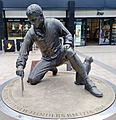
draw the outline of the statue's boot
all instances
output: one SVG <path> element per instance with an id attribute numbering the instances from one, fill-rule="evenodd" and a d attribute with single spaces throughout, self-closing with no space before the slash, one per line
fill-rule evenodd
<path id="1" fill-rule="evenodd" d="M 97 97 L 103 97 L 103 94 L 101 93 L 93 82 L 94 81 L 92 81 L 88 78 L 82 81 L 77 81 L 79 82 L 75 81 L 76 86 L 77 85 L 85 85 L 85 89 L 91 93 L 93 95 Z"/>
<path id="2" fill-rule="evenodd" d="M 88 75 L 91 69 L 91 63 L 93 62 L 93 58 L 91 57 L 86 57 L 83 63 L 84 67 L 85 71 L 86 69 L 87 75 Z M 84 85 L 84 83 L 83 79 L 79 73 L 77 71 L 76 74 L 76 79 L 75 84 L 80 85 Z"/>
<path id="3" fill-rule="evenodd" d="M 93 82 L 92 82 L 89 78 L 85 80 L 85 89 L 91 93 L 93 95 L 97 97 L 103 97 L 103 93 L 99 91 L 99 90 Z"/>
<path id="4" fill-rule="evenodd" d="M 78 85 L 85 85 L 85 89 L 87 90 L 93 95 L 97 97 L 102 97 L 103 95 L 98 89 L 94 83 L 88 78 L 87 77 L 84 81 L 83 79 L 79 73 L 76 73 L 76 79 L 75 84 Z M 85 69 L 87 73 L 88 75 L 91 69 L 91 64 L 93 61 L 92 57 L 86 57 L 83 64 Z"/>

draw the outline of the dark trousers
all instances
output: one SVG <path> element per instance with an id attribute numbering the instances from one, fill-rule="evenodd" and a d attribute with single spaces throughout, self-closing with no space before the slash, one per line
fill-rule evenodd
<path id="1" fill-rule="evenodd" d="M 80 75 L 83 80 L 86 80 L 88 76 L 83 64 L 75 52 L 72 48 L 70 48 L 66 50 L 62 49 L 62 51 L 61 49 L 58 55 L 57 58 L 56 58 L 52 60 L 47 60 L 41 59 L 41 61 L 37 63 L 33 70 L 31 72 L 28 78 L 29 82 L 30 80 L 34 82 L 39 81 L 43 78 L 46 73 L 51 70 L 58 66 L 63 64 L 64 62 L 68 61 L 70 62 L 73 69 Z"/>

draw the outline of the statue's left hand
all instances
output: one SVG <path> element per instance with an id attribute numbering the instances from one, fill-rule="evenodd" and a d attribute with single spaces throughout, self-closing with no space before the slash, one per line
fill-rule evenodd
<path id="1" fill-rule="evenodd" d="M 19 77 L 24 77 L 24 71 L 23 66 L 18 66 L 18 68 L 16 70 L 16 75 L 21 76 Z"/>

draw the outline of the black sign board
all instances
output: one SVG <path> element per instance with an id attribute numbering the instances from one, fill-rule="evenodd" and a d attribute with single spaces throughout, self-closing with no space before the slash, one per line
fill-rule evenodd
<path id="1" fill-rule="evenodd" d="M 15 45 L 14 40 L 5 40 L 3 41 L 4 47 L 4 51 L 7 52 L 15 52 Z"/>

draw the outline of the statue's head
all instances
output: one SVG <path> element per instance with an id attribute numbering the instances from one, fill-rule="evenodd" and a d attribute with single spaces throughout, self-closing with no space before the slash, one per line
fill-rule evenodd
<path id="1" fill-rule="evenodd" d="M 35 27 L 36 28 L 41 28 L 42 27 L 44 22 L 44 18 L 42 9 L 39 5 L 35 4 L 31 4 L 33 5 L 28 6 L 26 13 L 26 14 L 28 18 L 32 25 L 33 24 Z"/>

